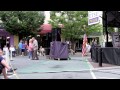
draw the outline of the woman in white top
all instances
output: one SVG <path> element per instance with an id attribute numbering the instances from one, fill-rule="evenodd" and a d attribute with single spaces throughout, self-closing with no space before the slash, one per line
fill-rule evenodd
<path id="1" fill-rule="evenodd" d="M 3 47 L 3 51 L 4 55 L 3 56 L 9 65 L 9 50 L 7 46 L 6 45 Z"/>
<path id="2" fill-rule="evenodd" d="M 91 47 L 88 42 L 86 45 L 86 53 L 89 53 L 91 48 Z"/>
<path id="3" fill-rule="evenodd" d="M 14 58 L 15 56 L 15 49 L 13 45 L 12 44 L 10 48 L 9 49 L 11 54 L 11 51 Z"/>

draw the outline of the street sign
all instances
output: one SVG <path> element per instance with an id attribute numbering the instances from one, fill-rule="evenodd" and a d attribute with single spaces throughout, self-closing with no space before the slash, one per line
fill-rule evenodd
<path id="1" fill-rule="evenodd" d="M 88 11 L 88 25 L 91 25 L 100 23 L 100 18 L 101 14 L 100 16 L 100 11 Z"/>

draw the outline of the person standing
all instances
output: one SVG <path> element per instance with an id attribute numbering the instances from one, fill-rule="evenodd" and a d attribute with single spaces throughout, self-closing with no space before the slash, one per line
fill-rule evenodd
<path id="1" fill-rule="evenodd" d="M 3 48 L 4 57 L 7 63 L 10 65 L 9 52 L 9 50 L 7 46 L 5 45 Z"/>
<path id="2" fill-rule="evenodd" d="M 21 39 L 18 45 L 19 55 L 23 56 L 22 55 L 22 41 Z"/>
<path id="3" fill-rule="evenodd" d="M 94 44 L 96 47 L 98 45 L 97 40 L 96 38 Z"/>
<path id="4" fill-rule="evenodd" d="M 22 42 L 22 56 L 26 55 L 25 54 L 25 46 L 26 46 L 24 42 Z"/>
<path id="5" fill-rule="evenodd" d="M 92 41 L 91 47 L 94 48 L 94 38 Z"/>
<path id="6" fill-rule="evenodd" d="M 34 38 L 36 37 L 32 37 L 33 43 L 33 60 L 39 60 L 37 53 L 38 51 L 38 41 Z"/>
<path id="7" fill-rule="evenodd" d="M 31 38 L 29 41 L 28 50 L 29 55 L 28 53 L 29 57 L 29 61 L 31 59 L 33 59 L 33 43 Z"/>
<path id="8" fill-rule="evenodd" d="M 28 48 L 27 47 L 28 45 L 26 40 L 25 42 L 25 56 L 27 56 L 27 50 Z"/>
<path id="9" fill-rule="evenodd" d="M 9 47 L 10 53 L 11 53 L 14 58 L 15 56 L 15 51 L 16 51 L 14 46 L 12 44 L 10 48 Z"/>
<path id="10" fill-rule="evenodd" d="M 86 56 L 90 51 L 91 47 L 89 43 L 87 43 L 86 46 Z"/>
<path id="11" fill-rule="evenodd" d="M 93 55 L 93 51 L 95 46 L 95 39 L 92 39 L 91 48 L 90 50 L 91 54 L 91 59 Z"/>

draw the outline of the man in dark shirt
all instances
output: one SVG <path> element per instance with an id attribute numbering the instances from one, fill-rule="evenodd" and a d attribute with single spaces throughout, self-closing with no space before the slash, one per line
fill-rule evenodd
<path id="1" fill-rule="evenodd" d="M 95 44 L 94 46 L 94 38 L 92 41 L 91 47 L 94 48 Z"/>

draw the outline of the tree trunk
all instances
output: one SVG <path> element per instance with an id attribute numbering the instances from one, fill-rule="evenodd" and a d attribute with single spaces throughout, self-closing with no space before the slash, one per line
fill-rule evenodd
<path id="1" fill-rule="evenodd" d="M 61 42 L 65 42 L 65 38 L 61 36 Z"/>
<path id="2" fill-rule="evenodd" d="M 72 48 L 75 52 L 76 45 L 76 41 L 75 40 L 71 40 L 71 50 Z"/>

